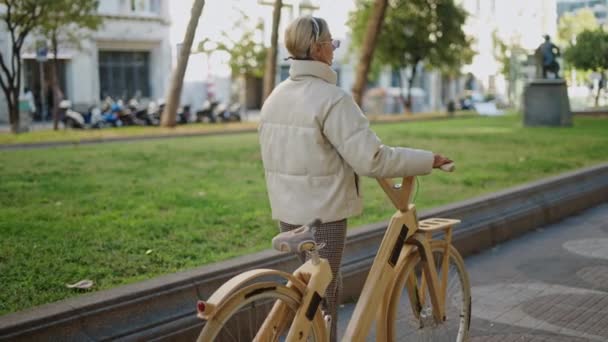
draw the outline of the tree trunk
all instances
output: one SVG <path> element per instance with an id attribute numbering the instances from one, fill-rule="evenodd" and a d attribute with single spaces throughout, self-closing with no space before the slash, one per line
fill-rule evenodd
<path id="1" fill-rule="evenodd" d="M 20 127 L 19 106 L 18 96 L 19 90 L 14 88 L 10 88 L 9 93 L 7 97 L 7 102 L 9 113 L 9 120 L 11 127 L 11 132 L 16 134 L 20 132 L 19 125 Z"/>
<path id="2" fill-rule="evenodd" d="M 60 92 L 58 77 L 58 43 L 57 39 L 56 32 L 54 32 L 51 39 L 53 51 L 54 51 L 53 64 L 51 72 L 51 82 L 52 86 L 53 106 L 52 110 L 53 120 L 53 129 L 58 131 L 59 113 L 59 102 L 61 99 L 59 95 L 61 91 Z"/>
<path id="3" fill-rule="evenodd" d="M 4 94 L 6 99 L 8 112 L 9 116 L 9 121 L 11 128 L 11 133 L 19 133 L 19 89 L 14 83 L 13 79 L 8 79 L 6 83 L 1 79 L 2 90 Z M 2 58 L 1 54 L 0 58 Z"/>
<path id="4" fill-rule="evenodd" d="M 412 91 L 413 82 L 414 82 L 417 71 L 417 67 L 418 61 L 416 61 L 412 66 L 412 72 L 410 77 L 408 81 L 408 93 L 406 105 L 407 107 L 407 111 L 412 112 Z"/>
<path id="5" fill-rule="evenodd" d="M 363 42 L 363 46 L 356 72 L 355 82 L 352 89 L 354 100 L 360 107 L 362 104 L 363 91 L 367 82 L 367 77 L 373 58 L 373 54 L 381 27 L 383 23 L 387 5 L 387 0 L 375 0 L 371 17 L 368 23 L 365 36 Z"/>
<path id="6" fill-rule="evenodd" d="M 271 39 L 271 46 L 266 57 L 266 64 L 264 78 L 264 82 L 263 101 L 265 101 L 272 91 L 275 85 L 276 69 L 276 64 L 278 49 L 277 50 L 278 40 L 278 29 L 280 21 L 281 15 L 282 4 L 282 0 L 275 0 L 273 12 L 273 19 Z"/>
<path id="7" fill-rule="evenodd" d="M 598 85 L 597 94 L 596 92 L 595 101 L 595 107 L 599 107 L 599 100 L 602 89 L 606 86 L 605 83 L 605 77 L 603 69 L 600 73 L 601 75 Z"/>
<path id="8" fill-rule="evenodd" d="M 399 68 L 398 71 L 399 91 L 399 98 L 404 114 L 406 111 L 406 101 L 403 94 L 404 83 L 403 82 L 403 78 L 401 74 L 401 68 Z"/>
<path id="9" fill-rule="evenodd" d="M 162 114 L 161 126 L 168 127 L 173 127 L 176 123 L 176 114 L 180 99 L 183 82 L 184 77 L 197 25 L 205 4 L 205 0 L 195 0 L 192 7 L 190 19 L 178 59 L 176 68 L 173 73 L 170 86 L 168 90 L 165 108 Z"/>

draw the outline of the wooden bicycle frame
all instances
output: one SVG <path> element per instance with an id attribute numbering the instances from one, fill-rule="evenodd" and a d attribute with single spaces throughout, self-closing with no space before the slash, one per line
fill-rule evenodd
<path id="1" fill-rule="evenodd" d="M 427 232 L 418 232 L 418 221 L 414 205 L 409 204 L 414 177 L 404 177 L 401 184 L 394 184 L 390 179 L 376 179 L 398 211 L 392 216 L 359 298 L 353 314 L 350 320 L 342 341 L 362 341 L 366 338 L 374 317 L 379 310 L 387 310 L 387 301 L 378 300 L 390 292 L 388 286 L 393 284 L 397 273 L 395 266 L 399 264 L 416 248 L 420 254 L 424 275 L 421 285 L 417 285 L 417 280 L 413 274 L 407 279 L 406 284 L 410 301 L 414 313 L 417 317 L 424 302 L 424 281 L 428 287 L 435 320 L 441 323 L 444 319 L 444 304 L 445 280 L 439 283 L 435 262 L 430 250 Z M 373 302 L 382 302 L 380 306 L 374 307 Z M 447 255 L 444 255 L 443 265 L 447 262 Z"/>
<path id="2" fill-rule="evenodd" d="M 294 276 L 307 285 L 302 297 L 302 303 L 296 312 L 294 317 L 289 317 L 289 311 L 285 303 L 281 301 L 275 302 L 272 309 L 257 333 L 253 341 L 259 342 L 268 341 L 275 341 L 274 337 L 278 336 L 287 326 L 290 320 L 292 321 L 287 337 L 286 341 L 306 341 L 310 331 L 310 324 L 320 307 L 321 302 L 326 289 L 332 279 L 332 274 L 329 262 L 325 259 L 319 258 L 317 254 L 294 272 Z M 294 287 L 292 281 L 287 283 L 287 287 Z M 329 335 L 323 337 L 329 340 Z"/>
<path id="3" fill-rule="evenodd" d="M 410 274 L 406 282 L 408 294 L 414 315 L 418 316 L 426 298 L 425 288 L 427 287 L 432 306 L 434 319 L 439 323 L 445 320 L 445 296 L 447 277 L 447 272 L 443 272 L 443 278 L 439 281 L 434 258 L 430 249 L 431 230 L 420 230 L 415 207 L 409 203 L 414 177 L 404 177 L 401 184 L 394 184 L 390 179 L 377 179 L 383 189 L 398 210 L 392 217 L 379 248 L 342 341 L 364 341 L 379 310 L 387 310 L 388 300 L 383 299 L 386 294 L 391 294 L 389 286 L 394 285 L 397 275 L 397 268 L 414 250 L 418 250 L 423 268 L 423 276 L 419 284 L 415 274 Z M 306 341 L 309 333 L 311 321 L 319 308 L 321 298 L 332 277 L 328 261 L 315 256 L 294 272 L 294 277 L 308 285 L 302 295 L 302 304 L 294 315 L 289 317 L 286 305 L 277 300 L 253 341 L 267 341 L 272 339 L 292 322 L 286 341 Z M 441 261 L 443 269 L 447 269 L 448 254 L 446 250 Z M 446 245 L 449 249 L 451 227 L 446 227 Z M 290 279 L 287 286 L 297 288 Z"/>

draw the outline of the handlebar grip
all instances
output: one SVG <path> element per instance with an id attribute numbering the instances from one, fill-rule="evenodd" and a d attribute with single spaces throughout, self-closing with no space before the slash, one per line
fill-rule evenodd
<path id="1" fill-rule="evenodd" d="M 439 167 L 442 171 L 449 172 L 453 172 L 455 169 L 455 163 L 453 162 L 445 164 L 444 164 Z"/>

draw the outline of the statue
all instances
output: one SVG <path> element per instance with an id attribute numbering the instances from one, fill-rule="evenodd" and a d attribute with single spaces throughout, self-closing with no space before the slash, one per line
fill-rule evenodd
<path id="1" fill-rule="evenodd" d="M 554 44 L 550 40 L 550 35 L 544 35 L 545 42 L 543 43 L 536 49 L 535 54 L 537 62 L 537 77 L 547 78 L 547 71 L 552 72 L 555 76 L 555 78 L 560 78 L 559 75 L 560 66 L 557 61 L 557 57 L 561 56 L 560 49 Z M 542 74 L 539 73 L 542 69 Z"/>
<path id="2" fill-rule="evenodd" d="M 546 34 L 544 37 L 545 42 L 540 45 L 535 51 L 536 66 L 536 79 L 527 82 L 524 89 L 523 110 L 524 126 L 572 126 L 572 115 L 570 108 L 567 85 L 564 79 L 561 79 L 559 75 L 560 66 L 556 60 L 560 55 L 560 49 L 550 41 L 550 37 Z M 552 79 L 548 79 L 548 71 L 556 76 Z"/>

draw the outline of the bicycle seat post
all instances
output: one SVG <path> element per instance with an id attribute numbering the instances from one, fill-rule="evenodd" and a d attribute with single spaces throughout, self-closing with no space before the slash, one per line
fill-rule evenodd
<path id="1" fill-rule="evenodd" d="M 320 256 L 318 252 L 318 250 L 315 246 L 315 248 L 309 251 L 311 257 L 311 261 L 313 265 L 318 265 L 320 262 Z"/>

